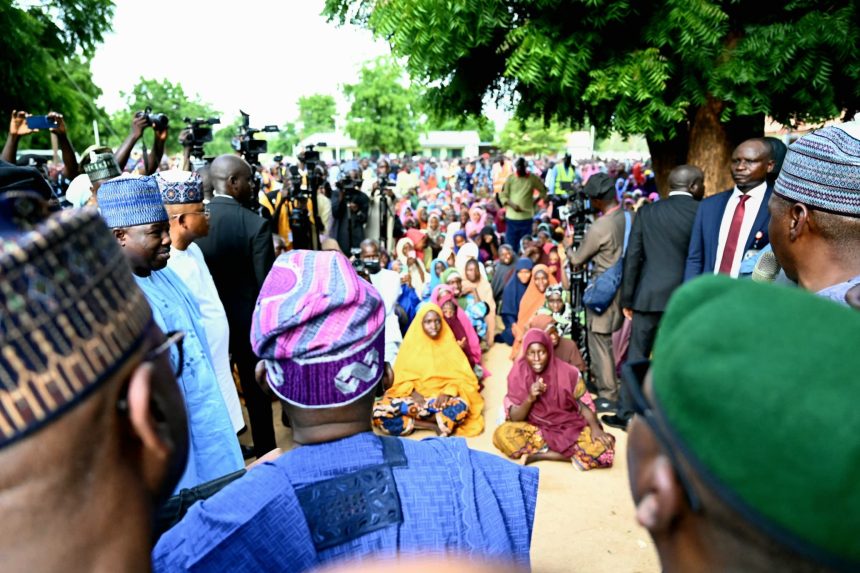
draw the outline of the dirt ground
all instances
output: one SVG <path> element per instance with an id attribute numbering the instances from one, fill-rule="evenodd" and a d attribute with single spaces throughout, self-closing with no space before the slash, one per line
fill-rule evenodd
<path id="1" fill-rule="evenodd" d="M 628 486 L 626 456 L 626 432 L 607 428 L 616 438 L 617 451 L 614 468 L 580 473 L 571 464 L 559 462 L 539 462 L 540 481 L 531 552 L 533 571 L 537 573 L 618 573 L 649 573 L 660 571 L 655 549 L 647 532 L 636 524 Z M 502 401 L 506 391 L 506 379 L 511 366 L 508 345 L 495 345 L 486 356 L 485 365 L 494 375 L 484 385 L 486 428 L 480 436 L 468 439 L 469 445 L 478 450 L 499 454 L 492 444 L 492 436 L 501 416 Z M 275 406 L 275 424 L 279 446 L 285 450 L 292 447 L 291 432 L 280 423 L 280 408 Z M 415 432 L 415 439 L 431 436 L 431 432 Z M 250 441 L 249 431 L 242 435 L 242 442 Z"/>

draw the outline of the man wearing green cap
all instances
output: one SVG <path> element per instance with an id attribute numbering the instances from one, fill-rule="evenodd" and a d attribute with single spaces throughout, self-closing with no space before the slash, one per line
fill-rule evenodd
<path id="1" fill-rule="evenodd" d="M 655 344 L 652 363 L 641 362 L 625 366 L 624 380 L 631 392 L 635 414 L 629 426 L 629 476 L 638 522 L 650 531 L 665 571 L 769 571 L 792 572 L 860 570 L 860 487 L 860 423 L 854 398 L 860 394 L 860 356 L 855 350 L 860 331 L 860 314 L 800 290 L 707 276 L 687 284 L 674 295 L 665 314 Z"/>

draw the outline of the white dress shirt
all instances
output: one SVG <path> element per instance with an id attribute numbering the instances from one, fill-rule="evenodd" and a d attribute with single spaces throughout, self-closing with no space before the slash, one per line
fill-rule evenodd
<path id="1" fill-rule="evenodd" d="M 382 268 L 378 273 L 369 275 L 371 282 L 379 293 L 384 303 L 385 315 L 385 361 L 393 367 L 402 341 L 402 335 L 397 315 L 394 310 L 401 292 L 401 286 L 400 275 L 396 272 Z"/>
<path id="2" fill-rule="evenodd" d="M 234 431 L 238 432 L 245 425 L 229 359 L 229 326 L 224 308 L 202 253 L 198 245 L 191 243 L 186 250 L 180 251 L 172 246 L 167 266 L 177 274 L 197 301 L 200 309 L 202 324 L 210 350 L 213 366 L 220 391 L 226 405 Z"/>
<path id="3" fill-rule="evenodd" d="M 741 262 L 745 252 L 745 247 L 765 196 L 767 185 L 765 181 L 748 192 L 749 198 L 745 204 L 744 215 L 738 238 L 738 244 L 735 251 L 730 274 L 733 278 L 738 278 Z M 718 274 L 735 210 L 742 194 L 739 189 L 735 187 L 724 210 L 719 232 L 719 239 L 714 270 L 714 274 Z"/>

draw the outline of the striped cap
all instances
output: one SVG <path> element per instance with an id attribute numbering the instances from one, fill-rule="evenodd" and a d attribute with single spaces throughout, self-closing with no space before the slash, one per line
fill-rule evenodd
<path id="1" fill-rule="evenodd" d="M 860 122 L 854 121 L 834 126 L 825 127 L 800 138 L 789 147 L 781 172 L 775 183 L 774 193 L 783 198 L 836 214 L 860 217 Z"/>
<path id="2" fill-rule="evenodd" d="M 349 260 L 339 252 L 294 250 L 281 255 L 274 264 L 262 287 L 253 316 L 251 343 L 256 354 L 266 362 L 268 383 L 282 399 L 292 404 L 310 408 L 333 407 L 351 403 L 375 388 L 382 376 L 384 367 L 384 305 L 374 286 L 358 277 Z"/>
<path id="3" fill-rule="evenodd" d="M 129 227 L 169 221 L 156 180 L 151 175 L 142 177 L 120 177 L 104 182 L 97 191 L 97 200 L 100 212 L 108 226 L 113 229 Z"/>
<path id="4" fill-rule="evenodd" d="M 0 234 L 0 393 L 0 448 L 46 425 L 86 397 L 119 369 L 140 346 L 151 319 L 150 307 L 134 280 L 119 246 L 94 209 L 61 211 L 28 231 Z"/>

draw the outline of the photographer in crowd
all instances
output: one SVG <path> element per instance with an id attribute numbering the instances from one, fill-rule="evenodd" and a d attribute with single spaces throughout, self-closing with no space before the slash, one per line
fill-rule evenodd
<path id="1" fill-rule="evenodd" d="M 590 199 L 592 207 L 600 215 L 586 233 L 579 248 L 572 249 L 572 236 L 565 237 L 565 245 L 569 248 L 568 256 L 574 268 L 593 263 L 592 283 L 619 261 L 623 253 L 626 219 L 625 213 L 618 202 L 613 180 L 605 173 L 597 173 L 589 178 L 583 190 L 584 194 Z M 611 335 L 622 326 L 624 319 L 620 305 L 620 292 L 616 292 L 611 304 L 600 314 L 586 306 L 586 315 L 588 334 L 588 347 L 591 360 L 591 372 L 600 397 L 595 402 L 599 412 L 613 411 L 620 394 Z"/>
<path id="2" fill-rule="evenodd" d="M 63 165 L 63 173 L 66 179 L 71 180 L 77 176 L 79 170 L 77 158 L 73 147 L 68 137 L 63 114 L 52 111 L 46 115 L 48 122 L 55 126 L 48 128 L 49 132 L 55 136 L 62 155 Z M 20 138 L 38 132 L 39 129 L 29 128 L 28 119 L 33 116 L 25 111 L 15 111 L 11 113 L 9 132 L 2 153 L 2 159 L 13 164 L 17 162 L 17 151 Z"/>
<path id="3" fill-rule="evenodd" d="M 366 237 L 365 231 L 370 205 L 369 198 L 360 191 L 362 182 L 359 170 L 353 170 L 348 173 L 346 177 L 338 181 L 332 202 L 332 208 L 335 230 L 332 235 L 338 242 L 343 253 L 350 253 L 353 248 L 358 248 Z"/>
<path id="4" fill-rule="evenodd" d="M 133 148 L 142 137 L 145 130 L 151 126 L 154 133 L 154 139 L 153 146 L 146 158 L 146 162 L 143 168 L 143 174 L 150 175 L 157 171 L 164 153 L 165 145 L 168 135 L 168 117 L 163 114 L 153 114 L 148 110 L 136 112 L 133 118 L 129 134 L 115 153 L 116 160 L 122 170 L 126 170 L 127 164 Z"/>

